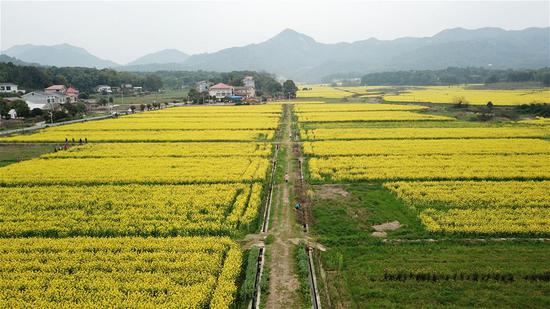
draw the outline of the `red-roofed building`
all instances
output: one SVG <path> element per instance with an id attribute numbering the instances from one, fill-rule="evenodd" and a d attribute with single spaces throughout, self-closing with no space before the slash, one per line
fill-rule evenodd
<path id="1" fill-rule="evenodd" d="M 216 98 L 216 99 L 220 99 L 233 95 L 234 87 L 223 83 L 219 83 L 217 84 L 212 86 L 208 89 L 209 93 L 209 95 Z"/>
<path id="2" fill-rule="evenodd" d="M 70 103 L 71 102 L 75 102 L 78 100 L 79 92 L 77 89 L 72 86 L 70 86 L 66 91 L 65 93 Z"/>

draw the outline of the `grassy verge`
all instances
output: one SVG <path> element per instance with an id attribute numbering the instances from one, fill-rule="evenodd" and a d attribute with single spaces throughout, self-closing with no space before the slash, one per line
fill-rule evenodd
<path id="1" fill-rule="evenodd" d="M 298 292 L 301 304 L 303 308 L 311 308 L 312 305 L 311 300 L 311 296 L 309 280 L 309 266 L 308 256 L 306 250 L 306 246 L 304 242 L 300 242 L 294 249 L 294 257 L 296 265 L 296 272 L 300 284 Z"/>
<path id="2" fill-rule="evenodd" d="M 40 144 L 0 144 L 0 167 L 4 166 L 21 161 L 31 159 L 39 156 L 43 154 L 48 153 L 53 151 L 56 145 Z"/>
<path id="3" fill-rule="evenodd" d="M 244 266 L 244 273 L 242 279 L 242 283 L 239 290 L 238 295 L 238 307 L 243 308 L 247 307 L 254 294 L 254 288 L 255 280 L 257 272 L 257 262 L 259 254 L 259 248 L 254 246 L 249 250 L 245 253 L 245 259 L 246 263 Z"/>

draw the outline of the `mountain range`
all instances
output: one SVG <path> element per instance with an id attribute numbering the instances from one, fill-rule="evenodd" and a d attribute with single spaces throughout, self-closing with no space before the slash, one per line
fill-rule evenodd
<path id="1" fill-rule="evenodd" d="M 442 69 L 450 66 L 461 67 L 467 66 L 516 69 L 521 68 L 536 68 L 550 66 L 550 27 L 545 28 L 529 28 L 522 30 L 505 30 L 498 28 L 483 28 L 471 30 L 460 28 L 447 29 L 431 37 L 414 38 L 408 37 L 391 40 L 379 40 L 374 38 L 348 43 L 321 43 L 306 35 L 287 29 L 268 40 L 260 43 L 224 49 L 217 52 L 200 54 L 190 56 L 178 50 L 169 49 L 146 55 L 125 65 L 118 65 L 113 62 L 95 57 L 83 49 L 65 44 L 51 46 L 17 45 L 2 52 L 7 55 L 28 62 L 38 63 L 43 65 L 66 66 L 109 67 L 126 71 L 197 70 L 223 71 L 244 70 L 265 71 L 300 81 L 317 81 L 326 76 L 342 74 L 350 75 L 354 73 L 358 76 L 370 72 L 423 69 Z"/>

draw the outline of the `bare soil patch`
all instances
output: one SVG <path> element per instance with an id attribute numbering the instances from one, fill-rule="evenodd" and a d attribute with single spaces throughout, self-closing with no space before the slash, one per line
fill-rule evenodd
<path id="1" fill-rule="evenodd" d="M 391 231 L 399 229 L 402 226 L 399 221 L 395 220 L 396 221 L 386 222 L 378 225 L 374 225 L 372 226 L 375 231 L 371 235 L 375 237 L 386 238 L 387 236 L 387 231 Z"/>
<path id="2" fill-rule="evenodd" d="M 315 187 L 315 192 L 316 196 L 322 199 L 334 199 L 345 198 L 349 196 L 350 194 L 349 192 L 345 190 L 343 186 L 339 185 L 321 185 Z"/>

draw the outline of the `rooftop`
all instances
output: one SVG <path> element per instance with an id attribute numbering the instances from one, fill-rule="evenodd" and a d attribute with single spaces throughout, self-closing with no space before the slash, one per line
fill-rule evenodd
<path id="1" fill-rule="evenodd" d="M 65 89 L 65 86 L 63 85 L 53 85 L 51 86 L 46 88 L 46 90 L 60 90 Z"/>
<path id="2" fill-rule="evenodd" d="M 218 83 L 218 84 L 211 86 L 210 89 L 231 89 L 234 87 L 223 83 Z"/>

